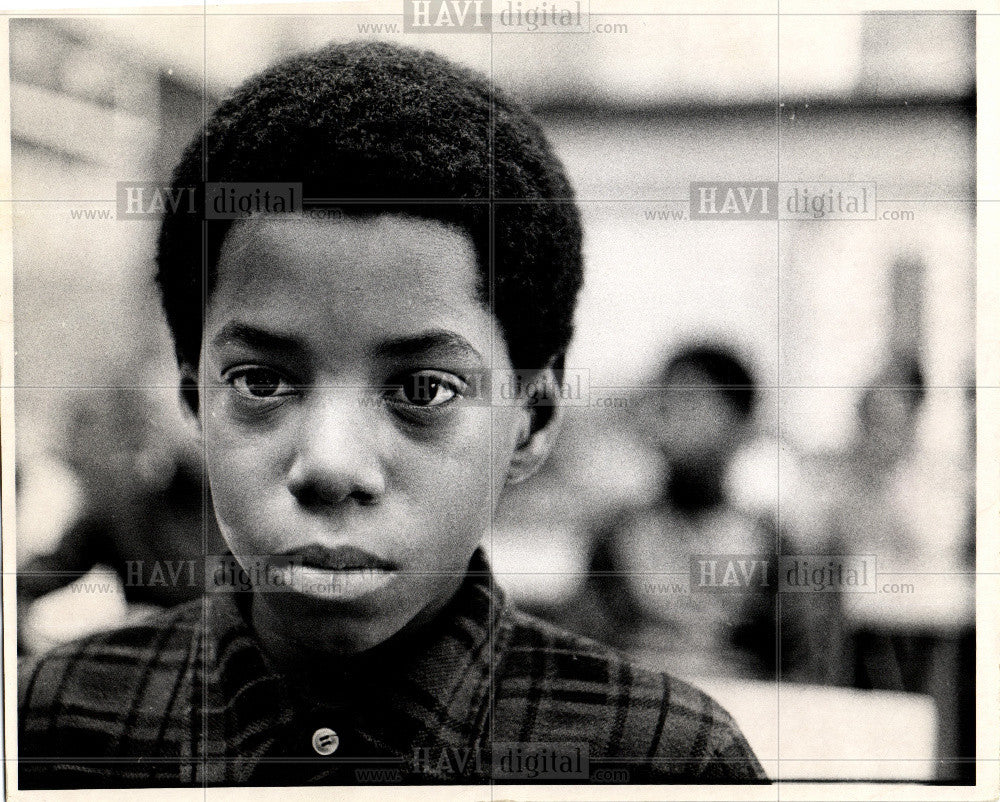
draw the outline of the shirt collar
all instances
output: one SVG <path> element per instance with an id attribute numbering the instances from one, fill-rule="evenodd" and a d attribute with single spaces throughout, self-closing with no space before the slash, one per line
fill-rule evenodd
<path id="1" fill-rule="evenodd" d="M 424 755 L 478 747 L 488 727 L 490 687 L 500 647 L 500 620 L 507 606 L 481 549 L 477 549 L 470 562 L 467 575 L 455 596 L 432 622 L 404 643 L 389 643 L 332 671 L 333 681 L 349 685 L 351 736 L 362 742 L 353 746 L 375 754 L 412 760 L 419 749 Z M 301 706 L 296 704 L 285 679 L 268 668 L 261 645 L 251 627 L 239 593 L 227 592 L 211 596 L 206 610 L 207 640 L 205 687 L 195 689 L 195 710 L 205 704 L 204 752 L 221 760 L 205 763 L 209 782 L 246 783 L 261 775 L 261 757 L 287 753 L 289 739 L 301 740 Z"/>

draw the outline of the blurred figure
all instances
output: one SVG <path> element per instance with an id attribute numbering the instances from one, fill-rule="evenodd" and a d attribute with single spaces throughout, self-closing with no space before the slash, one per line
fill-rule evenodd
<path id="1" fill-rule="evenodd" d="M 141 613 L 149 607 L 167 607 L 197 597 L 203 591 L 206 571 L 203 556 L 227 553 L 208 500 L 204 495 L 200 454 L 194 445 L 151 427 L 148 402 L 138 390 L 111 389 L 80 400 L 71 417 L 70 433 L 62 458 L 79 483 L 80 507 L 55 544 L 39 552 L 26 543 L 23 552 L 28 555 L 17 571 L 18 621 L 25 622 L 29 609 L 37 599 L 69 585 L 97 566 L 109 568 L 117 575 L 131 613 Z M 30 627 L 21 626 L 19 648 L 29 651 L 40 646 L 29 642 Z"/>
<path id="2" fill-rule="evenodd" d="M 892 353 L 878 373 L 867 383 L 856 405 L 856 429 L 847 447 L 840 451 L 802 455 L 795 461 L 794 477 L 787 474 L 782 491 L 783 552 L 819 556 L 875 556 L 877 572 L 906 570 L 915 563 L 921 550 L 912 522 L 914 505 L 909 502 L 926 482 L 913 483 L 912 461 L 915 454 L 919 418 L 925 394 L 924 381 L 917 359 L 905 350 Z M 900 673 L 898 661 L 884 654 L 875 659 L 859 632 L 858 597 L 838 593 L 782 594 L 782 622 L 790 618 L 803 626 L 798 644 L 787 641 L 783 633 L 783 647 L 799 668 L 805 678 L 822 683 L 903 690 L 904 682 L 860 677 L 872 671 L 884 675 Z M 859 664 L 867 662 L 869 667 L 859 671 Z M 884 640 L 875 645 L 884 652 Z M 797 676 L 789 664 L 789 676 Z"/>
<path id="3" fill-rule="evenodd" d="M 832 546 L 843 548 L 847 554 L 875 554 L 880 576 L 918 582 L 922 573 L 938 577 L 938 593 L 951 601 L 936 605 L 934 614 L 922 613 L 916 601 L 897 610 L 888 602 L 873 614 L 852 615 L 853 684 L 857 687 L 928 694 L 937 704 L 940 776 L 974 782 L 974 668 L 971 600 L 962 573 L 970 570 L 969 525 L 962 526 L 963 487 L 935 456 L 918 449 L 917 432 L 926 394 L 924 378 L 917 358 L 906 351 L 892 354 L 884 369 L 872 380 L 858 404 L 858 432 L 835 484 L 838 496 L 829 519 Z M 946 586 L 940 583 L 948 576 L 955 580 Z"/>
<path id="4" fill-rule="evenodd" d="M 900 562 L 911 563 L 917 544 L 908 519 L 913 513 L 902 505 L 906 475 L 915 455 L 918 424 L 925 393 L 923 376 L 915 356 L 900 352 L 890 356 L 881 370 L 867 383 L 856 405 L 855 431 L 849 443 L 841 450 L 803 455 L 796 461 L 795 482 L 786 482 L 782 498 L 784 519 L 791 524 L 804 548 L 814 554 L 876 554 L 880 568 Z"/>
<path id="5" fill-rule="evenodd" d="M 971 583 L 964 581 L 974 555 L 974 523 L 967 514 L 969 488 L 955 482 L 954 471 L 920 446 L 918 435 L 926 398 L 926 386 L 919 360 L 909 348 L 892 350 L 881 369 L 866 385 L 856 405 L 856 431 L 843 452 L 812 455 L 802 460 L 802 483 L 784 509 L 811 554 L 875 556 L 879 584 L 874 594 L 844 594 L 843 646 L 830 649 L 831 659 L 839 653 L 842 666 L 836 681 L 859 688 L 931 695 L 937 705 L 939 769 L 943 778 L 974 778 L 974 724 L 974 637 L 972 627 Z M 882 583 L 905 583 L 914 590 L 898 594 L 883 592 Z M 924 575 L 934 577 L 935 592 L 928 595 L 923 587 Z M 788 594 L 782 603 L 798 601 Z"/>
<path id="6" fill-rule="evenodd" d="M 647 405 L 642 427 L 664 458 L 666 474 L 659 500 L 651 507 L 622 511 L 594 532 L 589 577 L 581 594 L 566 605 L 559 620 L 582 633 L 611 644 L 658 669 L 694 676 L 770 677 L 774 669 L 773 576 L 768 587 L 697 590 L 688 586 L 693 555 L 720 555 L 764 561 L 775 551 L 775 534 L 767 521 L 749 516 L 731 504 L 725 490 L 726 474 L 735 453 L 752 433 L 757 390 L 749 370 L 725 347 L 699 344 L 680 351 L 669 360 Z"/>
<path id="7" fill-rule="evenodd" d="M 660 377 L 662 392 L 649 406 L 648 430 L 664 457 L 668 470 L 663 499 L 677 513 L 697 519 L 715 516 L 726 508 L 724 486 L 728 468 L 736 451 L 753 433 L 752 420 L 756 402 L 756 386 L 748 371 L 735 356 L 720 347 L 705 345 L 683 349 L 669 361 Z"/>
<path id="8" fill-rule="evenodd" d="M 875 554 L 880 568 L 897 569 L 914 564 L 921 550 L 918 539 L 910 520 L 905 484 L 911 483 L 910 468 L 915 452 L 917 426 L 926 391 L 923 375 L 916 357 L 906 353 L 891 355 L 884 367 L 870 382 L 858 402 L 856 435 L 845 453 L 832 463 L 831 487 L 835 493 L 827 525 L 828 553 Z"/>

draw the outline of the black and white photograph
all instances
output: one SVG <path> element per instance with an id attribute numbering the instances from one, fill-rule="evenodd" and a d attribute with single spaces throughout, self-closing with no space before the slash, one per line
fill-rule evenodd
<path id="1" fill-rule="evenodd" d="M 0 434 L 2 441 L 4 783 L 12 799 L 245 798 L 527 800 L 802 799 L 995 800 L 1000 793 L 997 608 L 1000 411 L 1000 185 L 996 65 L 1000 4 L 715 2 L 596 0 L 387 0 L 103 6 L 8 9 L 0 197 Z"/>

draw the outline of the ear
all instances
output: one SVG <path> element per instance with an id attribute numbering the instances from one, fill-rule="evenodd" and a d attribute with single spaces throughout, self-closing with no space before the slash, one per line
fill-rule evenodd
<path id="1" fill-rule="evenodd" d="M 183 408 L 187 409 L 192 415 L 196 423 L 200 427 L 198 380 L 198 368 L 186 362 L 181 362 L 180 367 L 180 385 L 179 390 Z"/>
<path id="2" fill-rule="evenodd" d="M 551 452 L 562 423 L 563 414 L 560 390 L 561 383 L 554 368 L 550 366 L 527 377 L 520 377 L 532 383 L 532 393 L 521 398 L 523 422 L 508 471 L 508 484 L 516 484 L 526 480 L 539 470 Z"/>

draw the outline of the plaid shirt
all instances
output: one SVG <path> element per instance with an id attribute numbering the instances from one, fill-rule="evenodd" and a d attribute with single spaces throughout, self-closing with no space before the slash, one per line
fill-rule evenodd
<path id="1" fill-rule="evenodd" d="M 547 768 L 534 781 L 579 783 L 596 776 L 621 782 L 766 782 L 761 766 L 729 715 L 708 696 L 679 680 L 635 668 L 613 650 L 567 633 L 513 609 L 496 586 L 481 552 L 476 553 L 465 582 L 441 615 L 410 642 L 382 647 L 330 670 L 331 704 L 319 705 L 297 700 L 294 683 L 270 670 L 246 617 L 246 594 L 216 593 L 163 613 L 143 624 L 105 633 L 54 650 L 19 668 L 19 787 L 23 789 L 161 786 L 531 782 L 524 766 Z M 338 733 L 339 747 L 325 757 L 313 744 L 315 732 L 325 726 Z M 533 753 L 536 763 L 517 760 Z M 551 763 L 540 763 L 549 749 Z"/>

